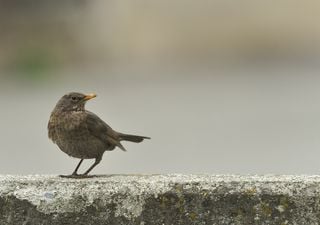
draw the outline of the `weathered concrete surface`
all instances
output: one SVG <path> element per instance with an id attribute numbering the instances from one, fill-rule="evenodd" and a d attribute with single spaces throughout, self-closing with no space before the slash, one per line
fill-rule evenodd
<path id="1" fill-rule="evenodd" d="M 279 225 L 289 224 L 304 225 L 320 224 L 320 176 L 247 176 L 225 175 L 108 175 L 87 179 L 65 179 L 54 176 L 0 176 L 0 224 L 28 225 L 49 224 L 71 224 L 115 224 L 136 224 L 140 225 L 159 224 L 185 225 L 190 224 L 239 224 L 248 225 L 252 224 Z"/>

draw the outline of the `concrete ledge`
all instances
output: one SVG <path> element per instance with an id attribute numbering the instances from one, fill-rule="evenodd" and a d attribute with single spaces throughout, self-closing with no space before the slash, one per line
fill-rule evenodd
<path id="1" fill-rule="evenodd" d="M 291 224 L 304 225 L 320 224 L 320 176 L 247 176 L 225 175 L 109 175 L 86 179 L 65 179 L 54 176 L 0 176 L 0 224 L 29 225 L 48 224 L 78 224 L 115 224 L 136 224 L 140 225 L 159 224 L 241 224 L 246 225 L 255 224 L 278 225 Z"/>

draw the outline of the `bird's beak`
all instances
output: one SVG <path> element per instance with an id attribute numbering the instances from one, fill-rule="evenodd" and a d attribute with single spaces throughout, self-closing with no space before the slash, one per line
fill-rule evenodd
<path id="1" fill-rule="evenodd" d="M 97 95 L 92 93 L 92 94 L 85 95 L 84 100 L 86 101 L 96 97 Z"/>

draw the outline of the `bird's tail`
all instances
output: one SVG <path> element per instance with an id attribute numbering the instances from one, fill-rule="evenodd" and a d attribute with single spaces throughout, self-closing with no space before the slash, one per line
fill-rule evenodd
<path id="1" fill-rule="evenodd" d="M 135 135 L 125 134 L 120 133 L 119 136 L 121 141 L 123 140 L 127 141 L 134 142 L 138 143 L 143 141 L 145 139 L 151 139 L 150 137 L 142 136 Z"/>

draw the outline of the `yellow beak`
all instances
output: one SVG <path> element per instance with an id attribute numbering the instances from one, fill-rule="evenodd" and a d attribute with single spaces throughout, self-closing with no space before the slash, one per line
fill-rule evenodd
<path id="1" fill-rule="evenodd" d="M 86 101 L 96 97 L 97 95 L 92 93 L 91 94 L 85 95 L 84 100 Z"/>

